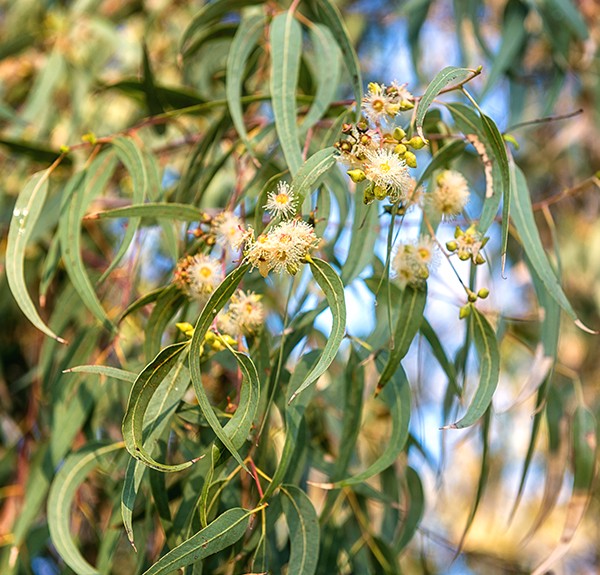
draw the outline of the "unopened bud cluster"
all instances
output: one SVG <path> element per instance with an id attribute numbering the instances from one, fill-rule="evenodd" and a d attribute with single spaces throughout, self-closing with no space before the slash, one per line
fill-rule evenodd
<path id="1" fill-rule="evenodd" d="M 467 288 L 467 295 L 468 303 L 461 307 L 459 311 L 459 318 L 463 319 L 469 316 L 473 305 L 478 299 L 486 299 L 489 295 L 490 291 L 486 288 L 482 288 L 475 292 Z"/>
<path id="2" fill-rule="evenodd" d="M 485 259 L 481 253 L 481 251 L 489 239 L 476 229 L 475 225 L 471 225 L 464 231 L 457 225 L 454 235 L 455 239 L 447 242 L 446 247 L 451 253 L 456 253 L 459 259 L 463 261 L 471 260 L 474 264 L 479 265 L 485 263 Z"/>

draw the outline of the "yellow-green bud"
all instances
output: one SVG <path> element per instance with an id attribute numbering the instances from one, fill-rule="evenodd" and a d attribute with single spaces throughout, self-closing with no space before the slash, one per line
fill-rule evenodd
<path id="1" fill-rule="evenodd" d="M 417 163 L 416 156 L 411 152 L 407 151 L 404 156 L 405 161 L 407 166 L 412 167 L 410 168 L 415 168 L 417 167 Z"/>
<path id="2" fill-rule="evenodd" d="M 468 301 L 471 302 L 475 302 L 477 299 L 477 294 L 471 291 L 469 291 L 468 294 Z"/>
<path id="3" fill-rule="evenodd" d="M 97 140 L 96 135 L 90 132 L 85 134 L 81 137 L 82 141 L 87 142 L 93 145 L 97 144 Z"/>
<path id="4" fill-rule="evenodd" d="M 463 319 L 469 316 L 471 311 L 471 307 L 470 304 L 466 304 L 466 305 L 460 308 L 459 315 L 459 319 Z"/>
<path id="5" fill-rule="evenodd" d="M 402 100 L 400 103 L 400 109 L 403 111 L 409 110 L 414 108 L 414 103 L 408 100 Z"/>
<path id="6" fill-rule="evenodd" d="M 406 144 L 414 149 L 422 149 L 426 144 L 426 143 L 421 137 L 417 136 L 416 136 L 412 138 Z"/>
<path id="7" fill-rule="evenodd" d="M 373 186 L 371 185 L 365 189 L 363 197 L 363 201 L 365 205 L 369 205 L 370 204 L 374 201 L 375 197 L 373 191 Z"/>
<path id="8" fill-rule="evenodd" d="M 462 261 L 466 261 L 470 259 L 470 254 L 464 252 L 460 252 L 458 255 L 459 259 Z"/>
<path id="9" fill-rule="evenodd" d="M 364 171 L 360 169 L 352 169 L 354 170 L 349 170 L 347 173 L 354 183 L 359 183 L 366 179 L 366 175 Z"/>
<path id="10" fill-rule="evenodd" d="M 60 149 L 61 154 L 66 154 L 70 151 L 70 147 L 67 145 L 62 145 L 61 144 Z"/>
<path id="11" fill-rule="evenodd" d="M 481 288 L 477 293 L 478 297 L 482 299 L 483 299 L 487 298 L 490 292 L 489 291 L 487 288 Z"/>
<path id="12" fill-rule="evenodd" d="M 378 185 L 374 186 L 373 191 L 375 198 L 379 200 L 384 200 L 387 196 L 387 190 L 384 188 Z"/>
<path id="13" fill-rule="evenodd" d="M 454 237 L 457 238 L 461 237 L 461 236 L 465 234 L 459 226 L 456 226 L 454 234 Z"/>
<path id="14" fill-rule="evenodd" d="M 401 141 L 405 138 L 406 134 L 406 133 L 402 128 L 396 127 L 393 132 L 393 138 L 400 142 Z"/>
<path id="15" fill-rule="evenodd" d="M 457 250 L 458 249 L 458 245 L 456 241 L 449 241 L 447 242 L 446 243 L 446 248 L 451 252 L 453 252 Z"/>
<path id="16" fill-rule="evenodd" d="M 475 259 L 474 263 L 477 265 L 479 265 L 485 263 L 485 260 L 483 256 L 479 253 L 478 253 Z"/>
<path id="17" fill-rule="evenodd" d="M 402 144 L 399 144 L 395 146 L 394 151 L 397 155 L 402 156 L 407 152 L 407 149 L 406 145 Z"/>

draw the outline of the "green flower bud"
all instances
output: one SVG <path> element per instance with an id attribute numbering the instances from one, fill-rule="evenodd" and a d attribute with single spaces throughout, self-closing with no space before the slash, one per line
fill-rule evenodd
<path id="1" fill-rule="evenodd" d="M 410 168 L 415 168 L 417 167 L 417 163 L 416 156 L 411 152 L 407 151 L 404 156 L 407 166 L 412 167 Z"/>
<path id="2" fill-rule="evenodd" d="M 458 245 L 456 241 L 449 241 L 447 242 L 446 243 L 446 248 L 451 252 L 453 252 L 457 250 L 458 249 Z"/>
<path id="3" fill-rule="evenodd" d="M 393 138 L 400 142 L 401 141 L 405 138 L 406 134 L 406 133 L 402 128 L 396 127 L 393 132 Z"/>
<path id="4" fill-rule="evenodd" d="M 374 186 L 370 185 L 364 190 L 363 201 L 366 206 L 370 204 L 374 201 L 375 197 L 373 191 L 373 187 Z"/>
<path id="5" fill-rule="evenodd" d="M 471 256 L 470 255 L 469 253 L 461 252 L 458 255 L 458 256 L 461 261 L 465 261 L 469 260 Z"/>
<path id="6" fill-rule="evenodd" d="M 475 302 L 477 299 L 477 294 L 471 291 L 469 291 L 468 294 L 468 301 L 471 302 Z"/>
<path id="7" fill-rule="evenodd" d="M 466 304 L 466 305 L 460 308 L 459 315 L 459 319 L 463 319 L 468 317 L 469 316 L 471 311 L 471 307 L 470 304 Z"/>
<path id="8" fill-rule="evenodd" d="M 384 188 L 378 185 L 374 186 L 373 191 L 375 198 L 379 200 L 384 200 L 387 196 L 387 190 Z"/>
<path id="9" fill-rule="evenodd" d="M 485 260 L 481 253 L 478 253 L 475 259 L 474 263 L 477 265 L 479 265 L 485 263 Z"/>
<path id="10" fill-rule="evenodd" d="M 414 149 L 422 149 L 426 144 L 426 143 L 421 137 L 417 136 L 416 136 L 412 138 L 406 144 Z"/>
<path id="11" fill-rule="evenodd" d="M 354 183 L 359 183 L 366 179 L 366 175 L 363 170 L 359 169 L 352 169 L 354 170 L 349 170 L 347 173 Z"/>
<path id="12" fill-rule="evenodd" d="M 482 288 L 477 292 L 477 296 L 482 299 L 483 299 L 487 298 L 490 292 L 489 291 L 487 288 Z"/>
<path id="13" fill-rule="evenodd" d="M 407 148 L 406 145 L 402 144 L 395 145 L 394 152 L 400 156 L 402 156 L 407 152 Z"/>

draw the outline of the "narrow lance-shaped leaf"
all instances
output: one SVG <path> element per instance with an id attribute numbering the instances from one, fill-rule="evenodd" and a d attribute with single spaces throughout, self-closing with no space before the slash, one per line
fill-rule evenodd
<path id="1" fill-rule="evenodd" d="M 310 500 L 304 491 L 293 485 L 283 485 L 281 491 L 283 496 L 281 501 L 284 515 L 287 523 L 290 536 L 290 557 L 287 571 L 288 575 L 314 575 L 317 569 L 320 532 L 318 517 Z"/>
<path id="2" fill-rule="evenodd" d="M 47 335 L 63 343 L 66 341 L 54 333 L 45 323 L 40 316 L 30 296 L 25 282 L 24 269 L 25 248 L 43 208 L 48 190 L 49 169 L 44 171 L 36 173 L 29 181 L 18 197 L 13 211 L 7 240 L 5 269 L 9 287 L 19 307 L 35 327 Z"/>
<path id="3" fill-rule="evenodd" d="M 417 132 L 421 138 L 426 139 L 422 129 L 426 113 L 428 109 L 440 92 L 450 84 L 457 84 L 467 79 L 474 74 L 473 70 L 448 66 L 439 72 L 434 78 L 427 88 L 425 92 L 418 102 L 415 117 L 415 123 Z"/>
<path id="4" fill-rule="evenodd" d="M 499 377 L 499 354 L 498 345 L 495 333 L 488 321 L 475 307 L 471 306 L 470 320 L 475 346 L 478 354 L 480 365 L 480 381 L 465 415 L 458 421 L 444 428 L 460 429 L 474 424 L 483 416 L 491 403 L 493 395 L 497 386 Z"/>
<path id="5" fill-rule="evenodd" d="M 82 373 L 97 374 L 127 382 L 132 383 L 137 379 L 138 375 L 132 372 L 109 366 L 97 365 L 79 365 L 65 370 L 65 373 Z"/>
<path id="6" fill-rule="evenodd" d="M 119 137 L 113 140 L 112 144 L 115 149 L 117 156 L 127 170 L 131 177 L 132 183 L 133 204 L 143 204 L 148 193 L 149 179 L 146 167 L 146 163 L 142 152 L 130 138 Z M 127 252 L 136 232 L 140 222 L 140 217 L 132 217 L 129 221 L 119 248 L 108 268 L 104 272 L 99 280 L 99 283 L 103 282 L 119 264 Z"/>
<path id="7" fill-rule="evenodd" d="M 196 207 L 186 204 L 159 202 L 136 204 L 94 213 L 85 217 L 86 220 L 96 219 L 138 217 L 168 218 L 185 221 L 200 221 L 204 216 L 204 212 Z"/>
<path id="8" fill-rule="evenodd" d="M 295 20 L 293 11 L 287 11 L 276 16 L 272 21 L 270 30 L 271 50 L 271 79 L 270 86 L 275 124 L 280 143 L 288 166 L 292 175 L 295 175 L 302 164 L 302 152 L 299 140 L 299 133 L 296 117 L 296 93 L 302 46 L 302 32 L 300 24 Z"/>
<path id="9" fill-rule="evenodd" d="M 267 500 L 270 496 L 279 486 L 284 479 L 287 470 L 291 461 L 296 444 L 305 409 L 311 398 L 310 390 L 305 393 L 296 401 L 286 406 L 285 415 L 285 422 L 286 426 L 285 435 L 285 441 L 281 457 L 276 470 L 261 500 Z M 318 352 L 315 351 L 303 357 L 300 362 L 295 368 L 289 382 L 286 396 L 288 400 L 297 388 L 304 380 L 318 356 Z"/>
<path id="10" fill-rule="evenodd" d="M 403 368 L 399 365 L 390 382 L 385 388 L 380 396 L 389 407 L 392 424 L 391 436 L 388 444 L 379 457 L 365 470 L 346 479 L 327 485 L 328 488 L 337 488 L 360 483 L 376 475 L 393 464 L 404 448 L 408 436 L 410 416 L 411 396 L 409 383 Z"/>
<path id="11" fill-rule="evenodd" d="M 205 305 L 195 326 L 190 346 L 189 363 L 192 382 L 201 411 L 217 437 L 230 452 L 239 464 L 245 469 L 247 468 L 232 441 L 219 422 L 203 387 L 200 364 L 200 352 L 207 332 L 218 312 L 223 308 L 234 292 L 249 268 L 249 264 L 244 264 L 231 272 L 215 290 Z"/>
<path id="12" fill-rule="evenodd" d="M 422 288 L 407 286 L 402 292 L 402 297 L 399 307 L 400 307 L 398 319 L 394 331 L 394 347 L 390 350 L 387 363 L 380 375 L 375 394 L 378 395 L 389 381 L 400 364 L 401 360 L 405 357 L 415 336 L 418 332 L 423 318 L 423 314 L 426 302 L 427 292 L 426 286 Z"/>
<path id="13" fill-rule="evenodd" d="M 334 37 L 330 29 L 317 23 L 309 31 L 315 53 L 314 68 L 314 75 L 317 82 L 317 88 L 314 99 L 307 113 L 300 124 L 300 132 L 304 135 L 324 114 L 335 97 L 338 87 L 340 72 L 340 61 L 339 50 Z"/>
<path id="14" fill-rule="evenodd" d="M 88 309 L 110 332 L 116 330 L 105 312 L 85 268 L 81 252 L 81 221 L 91 200 L 102 192 L 110 179 L 115 167 L 115 160 L 108 152 L 97 157 L 88 169 L 83 185 L 75 190 L 59 221 L 59 230 L 61 249 L 66 270 L 77 292 Z"/>
<path id="15" fill-rule="evenodd" d="M 156 461 L 146 449 L 143 442 L 143 430 L 144 416 L 152 398 L 161 383 L 178 360 L 180 355 L 188 346 L 188 342 L 171 345 L 164 349 L 142 370 L 131 389 L 127 408 L 123 422 L 122 429 L 124 441 L 127 449 L 131 455 L 148 466 L 160 471 L 173 472 L 185 469 L 194 463 L 197 459 L 174 465 L 167 465 Z"/>
<path id="16" fill-rule="evenodd" d="M 52 483 L 47 504 L 48 524 L 52 543 L 67 565 L 79 575 L 97 575 L 98 571 L 84 559 L 74 542 L 70 533 L 71 513 L 71 506 L 77 490 L 84 480 L 89 472 L 97 466 L 100 458 L 115 451 L 123 448 L 123 443 L 115 443 L 107 445 L 102 442 L 91 442 L 76 453 L 69 456 Z"/>
<path id="17" fill-rule="evenodd" d="M 265 26 L 265 14 L 257 14 L 242 18 L 229 50 L 226 68 L 226 91 L 227 101 L 232 121 L 241 139 L 249 153 L 253 153 L 253 149 L 250 143 L 244 122 L 241 100 L 244 77 L 248 60 L 255 48 Z"/>
<path id="18" fill-rule="evenodd" d="M 346 309 L 343 285 L 339 276 L 328 263 L 317 258 L 310 258 L 309 261 L 314 279 L 323 291 L 332 314 L 333 322 L 330 334 L 321 356 L 317 362 L 306 376 L 303 382 L 289 399 L 288 403 L 292 402 L 295 398 L 322 375 L 333 361 L 344 337 L 346 324 Z"/>
<path id="19" fill-rule="evenodd" d="M 297 212 L 301 212 L 305 203 L 305 198 L 309 198 L 311 193 L 320 183 L 325 174 L 336 162 L 333 147 L 329 147 L 319 151 L 310 157 L 302 166 L 294 177 L 292 184 L 297 197 Z M 306 209 L 311 209 L 309 204 Z"/>
<path id="20" fill-rule="evenodd" d="M 512 213 L 512 219 L 522 242 L 523 248 L 533 268 L 546 288 L 548 293 L 575 322 L 577 326 L 586 331 L 591 332 L 578 318 L 574 310 L 565 295 L 545 253 L 535 221 L 528 186 L 524 175 L 518 166 L 514 165 L 515 183 L 514 197 Z"/>
<path id="21" fill-rule="evenodd" d="M 309 0 L 321 22 L 327 26 L 331 31 L 337 42 L 341 50 L 346 67 L 350 75 L 356 102 L 356 120 L 360 120 L 361 114 L 362 88 L 362 80 L 359 60 L 340 13 L 338 9 L 331 0 Z"/>
<path id="22" fill-rule="evenodd" d="M 249 517 L 253 512 L 238 507 L 227 510 L 210 524 L 160 558 L 154 565 L 145 571 L 143 575 L 167 575 L 216 553 L 234 544 L 242 538 L 248 526 Z"/>
<path id="23" fill-rule="evenodd" d="M 165 111 L 161 101 L 160 96 L 157 90 L 149 54 L 145 41 L 142 46 L 143 60 L 143 73 L 142 84 L 144 89 L 147 109 L 150 116 L 160 115 Z M 166 124 L 154 124 L 153 128 L 156 133 L 160 135 L 164 135 L 166 131 Z"/>
<path id="24" fill-rule="evenodd" d="M 396 553 L 400 553 L 412 539 L 419 526 L 425 510 L 425 501 L 423 487 L 418 473 L 411 467 L 407 467 L 405 472 L 406 490 L 405 500 L 408 507 L 403 519 L 403 525 L 397 540 L 394 544 L 394 549 Z"/>

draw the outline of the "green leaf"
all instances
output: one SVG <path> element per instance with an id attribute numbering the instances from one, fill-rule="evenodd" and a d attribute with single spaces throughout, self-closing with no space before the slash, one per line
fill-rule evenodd
<path id="1" fill-rule="evenodd" d="M 482 417 L 490 405 L 499 380 L 499 354 L 498 345 L 495 333 L 488 321 L 475 307 L 471 305 L 470 326 L 473 331 L 473 338 L 480 362 L 480 381 L 465 415 L 457 422 L 447 426 L 444 428 L 459 429 L 472 425 Z"/>
<path id="2" fill-rule="evenodd" d="M 18 139 L 0 138 L 0 145 L 4 146 L 16 155 L 29 157 L 35 161 L 50 164 L 54 162 L 61 156 L 61 152 L 44 146 L 37 143 Z M 61 165 L 72 165 L 72 160 L 66 155 L 61 161 Z"/>
<path id="3" fill-rule="evenodd" d="M 226 511 L 206 527 L 170 551 L 142 574 L 145 575 L 166 575 L 192 564 L 231 546 L 242 538 L 248 526 L 248 519 L 253 512 L 237 507 Z"/>
<path id="4" fill-rule="evenodd" d="M 135 144 L 131 138 L 118 137 L 111 142 L 116 151 L 116 155 L 123 164 L 130 175 L 132 180 L 132 192 L 134 204 L 143 204 L 148 193 L 149 177 L 146 168 L 146 163 L 143 155 L 141 151 Z M 127 252 L 136 232 L 140 222 L 140 217 L 135 217 L 130 219 L 126 228 L 125 233 L 118 250 L 110 265 L 104 272 L 99 280 L 101 284 L 118 265 Z"/>
<path id="5" fill-rule="evenodd" d="M 141 461 L 146 465 L 159 471 L 170 472 L 180 471 L 192 465 L 197 459 L 174 465 L 168 465 L 157 462 L 145 448 L 143 440 L 143 431 L 144 417 L 154 393 L 178 361 L 181 361 L 180 355 L 188 348 L 188 342 L 171 345 L 163 349 L 140 373 L 131 389 L 122 428 L 123 438 L 128 452 L 135 458 Z"/>
<path id="6" fill-rule="evenodd" d="M 265 14 L 243 16 L 231 45 L 228 56 L 226 70 L 226 93 L 228 106 L 232 121 L 241 139 L 249 153 L 253 153 L 253 149 L 250 143 L 244 122 L 241 100 L 243 86 L 248 60 L 264 31 L 265 25 Z"/>
<path id="7" fill-rule="evenodd" d="M 122 443 L 107 444 L 102 442 L 90 442 L 79 451 L 69 456 L 52 483 L 47 504 L 48 524 L 53 545 L 68 566 L 79 575 L 97 575 L 98 571 L 87 562 L 76 547 L 70 534 L 71 512 L 71 506 L 77 490 L 89 472 L 97 466 L 100 458 L 124 447 Z"/>
<path id="8" fill-rule="evenodd" d="M 207 103 L 206 100 L 194 91 L 184 86 L 171 87 L 155 84 L 154 89 L 159 98 L 163 101 L 170 107 L 176 109 L 182 109 Z M 141 103 L 144 101 L 146 92 L 145 86 L 142 81 L 135 79 L 126 79 L 111 84 L 103 85 L 100 89 L 107 90 L 116 90 Z"/>
<path id="9" fill-rule="evenodd" d="M 319 151 L 313 155 L 303 164 L 294 177 L 292 185 L 297 197 L 297 212 L 301 214 L 305 198 L 310 197 L 311 192 L 320 184 L 325 174 L 336 162 L 333 146 Z"/>
<path id="10" fill-rule="evenodd" d="M 425 92 L 418 102 L 415 117 L 415 124 L 417 132 L 422 139 L 426 139 L 422 129 L 426 113 L 428 109 L 440 92 L 450 84 L 457 84 L 464 81 L 473 75 L 473 70 L 448 66 L 439 72 L 434 78 L 427 88 Z"/>
<path id="11" fill-rule="evenodd" d="M 548 293 L 569 316 L 574 320 L 576 325 L 587 332 L 591 331 L 578 319 L 574 310 L 565 295 L 545 253 L 535 221 L 527 181 L 518 166 L 514 165 L 515 186 L 512 213 L 512 220 L 521 239 L 522 246 L 533 268 L 544 285 Z"/>
<path id="12" fill-rule="evenodd" d="M 217 0 L 206 4 L 198 11 L 185 30 L 181 41 L 180 50 L 185 58 L 191 46 L 191 42 L 195 35 L 219 20 L 225 16 L 230 12 L 237 10 L 246 6 L 250 6 L 262 3 L 262 0 Z"/>
<path id="13" fill-rule="evenodd" d="M 144 42 L 142 46 L 143 62 L 143 71 L 142 84 L 144 88 L 146 100 L 146 105 L 149 116 L 161 115 L 165 111 L 155 84 L 154 76 L 150 59 L 146 43 Z M 167 127 L 163 124 L 154 124 L 153 128 L 156 133 L 160 135 L 164 135 Z"/>
<path id="14" fill-rule="evenodd" d="M 302 47 L 302 30 L 300 24 L 295 20 L 293 12 L 287 11 L 276 16 L 272 21 L 270 29 L 271 53 L 271 75 L 270 84 L 272 103 L 276 129 L 284 155 L 292 176 L 295 176 L 303 162 L 302 157 L 302 152 L 299 141 L 300 137 L 296 119 L 296 94 Z"/>
<path id="15" fill-rule="evenodd" d="M 285 416 L 285 441 L 281 457 L 279 463 L 270 483 L 265 491 L 261 501 L 266 501 L 270 496 L 280 485 L 284 479 L 289 466 L 292 460 L 304 414 L 306 407 L 310 401 L 312 395 L 310 391 L 301 395 L 299 399 L 291 404 L 286 405 Z M 301 358 L 299 363 L 295 368 L 288 384 L 286 396 L 288 400 L 304 380 L 318 356 L 318 352 L 312 352 Z"/>
<path id="16" fill-rule="evenodd" d="M 135 373 L 109 366 L 97 365 L 81 365 L 72 367 L 64 371 L 64 373 L 82 373 L 97 374 L 131 383 L 135 382 L 138 376 Z"/>
<path id="17" fill-rule="evenodd" d="M 418 332 L 423 319 L 423 314 L 427 297 L 427 292 L 426 285 L 423 289 L 407 286 L 402 292 L 401 300 L 399 303 L 399 314 L 393 336 L 394 347 L 389 351 L 388 360 L 383 370 L 380 375 L 375 394 L 379 394 L 392 377 L 399 365 L 401 361 L 406 355 L 414 338 Z"/>
<path id="18" fill-rule="evenodd" d="M 13 210 L 6 246 L 5 269 L 9 287 L 19 307 L 34 326 L 44 333 L 60 342 L 65 343 L 64 339 L 55 334 L 45 323 L 40 316 L 27 290 L 24 273 L 24 262 L 27 243 L 42 212 L 48 189 L 49 170 L 34 174 L 18 197 Z"/>
<path id="19" fill-rule="evenodd" d="M 314 60 L 308 60 L 308 64 L 314 64 L 313 75 L 318 83 L 314 99 L 307 113 L 300 124 L 300 132 L 303 136 L 313 125 L 321 119 L 335 98 L 338 87 L 340 72 L 340 57 L 339 50 L 334 37 L 330 29 L 320 24 L 316 24 L 308 30 L 314 49 Z"/>
<path id="20" fill-rule="evenodd" d="M 66 208 L 59 221 L 59 230 L 61 249 L 66 270 L 77 292 L 88 309 L 109 331 L 114 332 L 115 328 L 104 311 L 85 268 L 81 253 L 81 221 L 89 204 L 93 198 L 100 194 L 107 184 L 111 177 L 115 167 L 115 162 L 109 153 L 103 153 L 96 158 L 88 169 L 82 186 L 73 190 L 73 194 L 66 204 Z"/>
<path id="21" fill-rule="evenodd" d="M 408 435 L 411 406 L 411 397 L 410 386 L 401 364 L 392 377 L 391 381 L 379 396 L 389 408 L 392 422 L 392 430 L 390 439 L 388 444 L 379 457 L 366 469 L 358 474 L 329 485 L 330 488 L 337 488 L 357 484 L 367 480 L 392 465 L 404 448 Z"/>
<path id="22" fill-rule="evenodd" d="M 361 192 L 358 189 L 354 194 L 354 211 L 350 244 L 347 257 L 342 268 L 342 272 L 341 277 L 344 285 L 348 285 L 359 276 L 362 271 L 370 264 L 374 256 L 374 249 L 378 235 L 376 231 L 378 224 L 378 211 L 375 205 L 366 206 L 363 201 Z"/>
<path id="23" fill-rule="evenodd" d="M 580 12 L 571 0 L 545 0 L 548 7 L 555 10 L 558 14 L 558 19 L 562 22 L 564 22 L 579 39 L 584 40 L 588 38 L 589 34 L 588 27 Z"/>
<path id="24" fill-rule="evenodd" d="M 193 206 L 186 204 L 158 202 L 148 203 L 142 204 L 137 204 L 94 213 L 86 216 L 86 220 L 97 219 L 134 217 L 169 218 L 184 221 L 199 221 L 203 219 L 205 212 Z"/>
<path id="25" fill-rule="evenodd" d="M 288 404 L 321 376 L 333 361 L 344 337 L 346 325 L 346 309 L 343 285 L 339 276 L 328 263 L 317 258 L 311 258 L 309 261 L 314 280 L 324 292 L 328 306 L 331 310 L 333 321 L 331 332 L 328 338 L 322 354 L 317 362 L 305 377 L 303 381 L 289 399 Z"/>
<path id="26" fill-rule="evenodd" d="M 341 50 L 344 62 L 350 75 L 356 102 L 356 120 L 358 121 L 361 116 L 361 110 L 360 106 L 362 99 L 362 80 L 359 60 L 340 13 L 336 6 L 329 0 L 309 0 L 312 7 L 320 21 L 330 29 Z"/>
<path id="27" fill-rule="evenodd" d="M 411 467 L 407 467 L 405 472 L 406 490 L 405 500 L 408 508 L 404 515 L 402 529 L 399 533 L 398 539 L 394 544 L 394 549 L 397 554 L 403 550 L 413 538 L 421 522 L 425 509 L 425 501 L 423 487 L 418 473 Z"/>
<path id="28" fill-rule="evenodd" d="M 491 69 L 486 76 L 486 82 L 481 94 L 481 100 L 497 82 L 504 73 L 516 68 L 516 65 L 519 63 L 517 58 L 523 47 L 526 40 L 527 34 L 524 24 L 528 14 L 529 10 L 525 3 L 520 0 L 510 0 L 506 5 L 503 18 L 502 29 L 503 33 L 499 51 L 493 56 Z"/>
<path id="29" fill-rule="evenodd" d="M 448 378 L 450 385 L 454 391 L 454 393 L 460 397 L 461 393 L 457 379 L 456 370 L 453 364 L 449 359 L 438 337 L 433 328 L 426 318 L 423 318 L 420 327 L 420 331 L 431 347 L 433 355 Z"/>
<path id="30" fill-rule="evenodd" d="M 281 502 L 290 535 L 290 557 L 287 571 L 288 575 L 313 575 L 317 569 L 320 532 L 318 517 L 310 500 L 304 491 L 293 485 L 284 485 L 281 489 L 283 496 Z"/>
<path id="31" fill-rule="evenodd" d="M 142 436 L 145 451 L 153 456 L 157 446 L 158 441 L 169 428 L 172 416 L 188 388 L 189 384 L 189 372 L 182 361 L 178 361 L 163 380 L 151 398 L 146 409 L 144 417 L 145 423 Z M 121 499 L 121 515 L 128 538 L 134 548 L 133 513 L 138 492 L 147 468 L 145 464 L 136 459 L 131 458 L 126 470 Z"/>
<path id="32" fill-rule="evenodd" d="M 244 264 L 231 272 L 215 290 L 204 307 L 196 323 L 190 345 L 189 360 L 190 371 L 193 385 L 200 409 L 217 437 L 230 452 L 238 463 L 245 469 L 247 468 L 228 435 L 221 426 L 203 387 L 200 364 L 201 349 L 206 334 L 218 312 L 222 309 L 235 291 L 249 268 L 250 264 Z"/>

